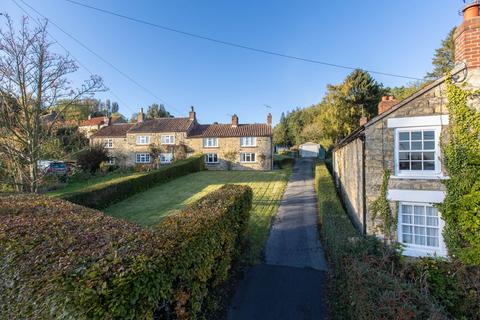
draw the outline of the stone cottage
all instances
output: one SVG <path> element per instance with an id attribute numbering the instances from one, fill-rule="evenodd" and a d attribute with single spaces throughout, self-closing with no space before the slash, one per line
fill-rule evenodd
<path id="1" fill-rule="evenodd" d="M 88 138 L 89 138 L 99 130 L 104 127 L 108 126 L 115 123 L 119 123 L 126 122 L 122 118 L 117 116 L 109 117 L 106 116 L 94 117 L 89 116 L 87 119 L 80 121 L 78 126 L 78 130 Z"/>
<path id="2" fill-rule="evenodd" d="M 228 124 L 220 124 L 216 123 L 205 125 L 198 123 L 193 106 L 187 118 L 162 118 L 146 120 L 142 109 L 139 114 L 135 124 L 112 124 L 103 127 L 91 136 L 91 144 L 103 144 L 110 154 L 109 163 L 127 166 L 152 164 L 155 160 L 161 164 L 167 164 L 176 159 L 182 159 L 196 153 L 204 154 L 205 163 L 207 168 L 213 170 L 223 170 L 227 169 L 240 170 L 271 170 L 273 163 L 272 136 L 272 118 L 269 113 L 266 123 L 246 124 L 240 124 L 237 114 L 232 116 L 232 122 Z"/>
<path id="3" fill-rule="evenodd" d="M 379 226 L 381 221 L 372 221 L 371 203 L 379 197 L 385 169 L 391 173 L 388 185 L 387 199 L 398 218 L 394 238 L 405 246 L 405 254 L 409 256 L 418 256 L 433 255 L 443 256 L 447 254 L 442 234 L 444 224 L 441 214 L 434 205 L 442 202 L 445 196 L 445 190 L 441 179 L 448 179 L 444 168 L 440 145 L 440 139 L 449 124 L 445 77 L 433 82 L 403 101 L 397 101 L 392 97 L 384 97 L 378 107 L 378 116 L 368 121 L 363 118 L 359 128 L 335 147 L 333 153 L 333 168 L 335 181 L 347 210 L 355 224 L 364 234 L 373 234 L 384 236 Z M 455 46 L 456 67 L 452 70 L 453 80 L 459 84 L 464 83 L 471 88 L 480 88 L 480 27 L 479 4 L 474 3 L 465 7 L 463 23 L 457 28 L 454 36 Z M 476 101 L 472 101 L 472 107 L 478 109 L 480 104 Z"/>

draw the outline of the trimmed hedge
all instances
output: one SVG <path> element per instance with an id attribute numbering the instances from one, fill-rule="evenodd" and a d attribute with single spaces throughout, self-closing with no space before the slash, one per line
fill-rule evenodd
<path id="1" fill-rule="evenodd" d="M 402 259 L 395 249 L 385 244 L 374 237 L 363 237 L 357 232 L 343 208 L 339 199 L 332 179 L 325 165 L 321 163 L 316 165 L 315 183 L 318 199 L 320 228 L 322 239 L 331 268 L 331 279 L 329 291 L 329 298 L 332 309 L 332 315 L 334 319 L 400 319 L 430 319 L 446 319 L 447 317 L 442 308 L 430 297 L 422 292 L 418 287 L 402 278 L 398 271 L 402 269 Z"/>
<path id="2" fill-rule="evenodd" d="M 89 189 L 85 191 L 74 192 L 60 196 L 65 200 L 88 207 L 98 209 L 103 209 L 115 203 L 123 200 L 133 195 L 144 191 L 157 184 L 168 182 L 182 176 L 205 169 L 202 155 L 196 155 L 184 160 L 182 160 L 140 176 L 135 177 L 112 184 L 94 189 Z"/>
<path id="3" fill-rule="evenodd" d="M 281 158 L 275 159 L 274 160 L 274 165 L 278 165 L 279 168 L 282 169 L 288 166 L 293 166 L 293 165 L 295 162 L 295 158 L 286 156 L 282 156 Z"/>
<path id="4" fill-rule="evenodd" d="M 248 186 L 227 185 L 209 194 L 178 213 L 167 217 L 155 228 L 143 229 L 133 224 L 107 216 L 100 212 L 57 199 L 36 195 L 13 195 L 0 197 L 0 318 L 47 319 L 55 318 L 70 319 L 139 319 L 166 318 L 189 319 L 201 318 L 215 302 L 209 300 L 216 287 L 226 281 L 232 262 L 239 256 L 248 223 L 252 200 L 252 191 Z"/>

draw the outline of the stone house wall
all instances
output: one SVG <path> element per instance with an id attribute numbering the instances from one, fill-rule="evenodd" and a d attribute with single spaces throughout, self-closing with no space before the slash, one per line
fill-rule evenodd
<path id="1" fill-rule="evenodd" d="M 334 153 L 333 162 L 334 173 L 336 186 L 342 197 L 344 204 L 354 223 L 359 231 L 363 231 L 364 227 L 364 217 L 363 208 L 364 204 L 363 197 L 363 163 L 362 159 L 363 155 L 363 142 L 359 137 L 353 141 L 338 150 Z"/>

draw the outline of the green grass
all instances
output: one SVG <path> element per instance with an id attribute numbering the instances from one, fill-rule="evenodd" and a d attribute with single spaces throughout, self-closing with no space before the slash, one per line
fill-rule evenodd
<path id="1" fill-rule="evenodd" d="M 126 180 L 134 178 L 146 174 L 143 172 L 136 172 L 118 173 L 114 172 L 106 175 L 92 178 L 82 181 L 76 181 L 70 183 L 66 186 L 52 191 L 46 194 L 50 196 L 60 197 L 70 193 L 81 191 L 86 191 L 95 189 L 117 183 Z"/>
<path id="2" fill-rule="evenodd" d="M 225 184 L 236 184 L 249 185 L 253 190 L 254 197 L 248 231 L 249 247 L 246 259 L 252 262 L 259 258 L 268 234 L 271 218 L 276 212 L 282 198 L 288 178 L 291 172 L 291 168 L 281 170 L 271 171 L 204 171 L 188 175 L 150 189 L 111 206 L 104 210 L 107 214 L 134 222 L 143 226 L 151 226 L 156 224 L 164 217 L 177 211 L 186 205 L 195 201 Z"/>

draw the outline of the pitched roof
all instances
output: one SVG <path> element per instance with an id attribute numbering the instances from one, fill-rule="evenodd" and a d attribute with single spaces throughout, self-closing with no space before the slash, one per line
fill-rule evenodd
<path id="1" fill-rule="evenodd" d="M 150 133 L 155 132 L 178 132 L 187 131 L 190 127 L 194 121 L 187 118 L 157 118 L 159 119 L 146 120 L 141 123 L 136 123 L 129 132 L 135 133 L 140 132 Z"/>
<path id="2" fill-rule="evenodd" d="M 127 123 L 120 123 L 116 124 L 113 124 L 109 126 L 103 127 L 92 136 L 93 137 L 95 138 L 100 137 L 125 137 L 127 132 L 130 128 L 132 128 L 133 124 Z"/>
<path id="3" fill-rule="evenodd" d="M 92 126 L 104 124 L 105 118 L 106 117 L 103 116 L 99 117 L 93 117 L 89 119 L 87 119 L 80 121 L 80 126 Z"/>
<path id="4" fill-rule="evenodd" d="M 231 137 L 254 136 L 272 136 L 272 129 L 270 125 L 266 124 L 240 124 L 236 127 L 234 127 L 230 124 L 211 124 L 209 125 L 198 125 L 190 132 L 189 137 L 195 138 L 196 137 Z"/>

